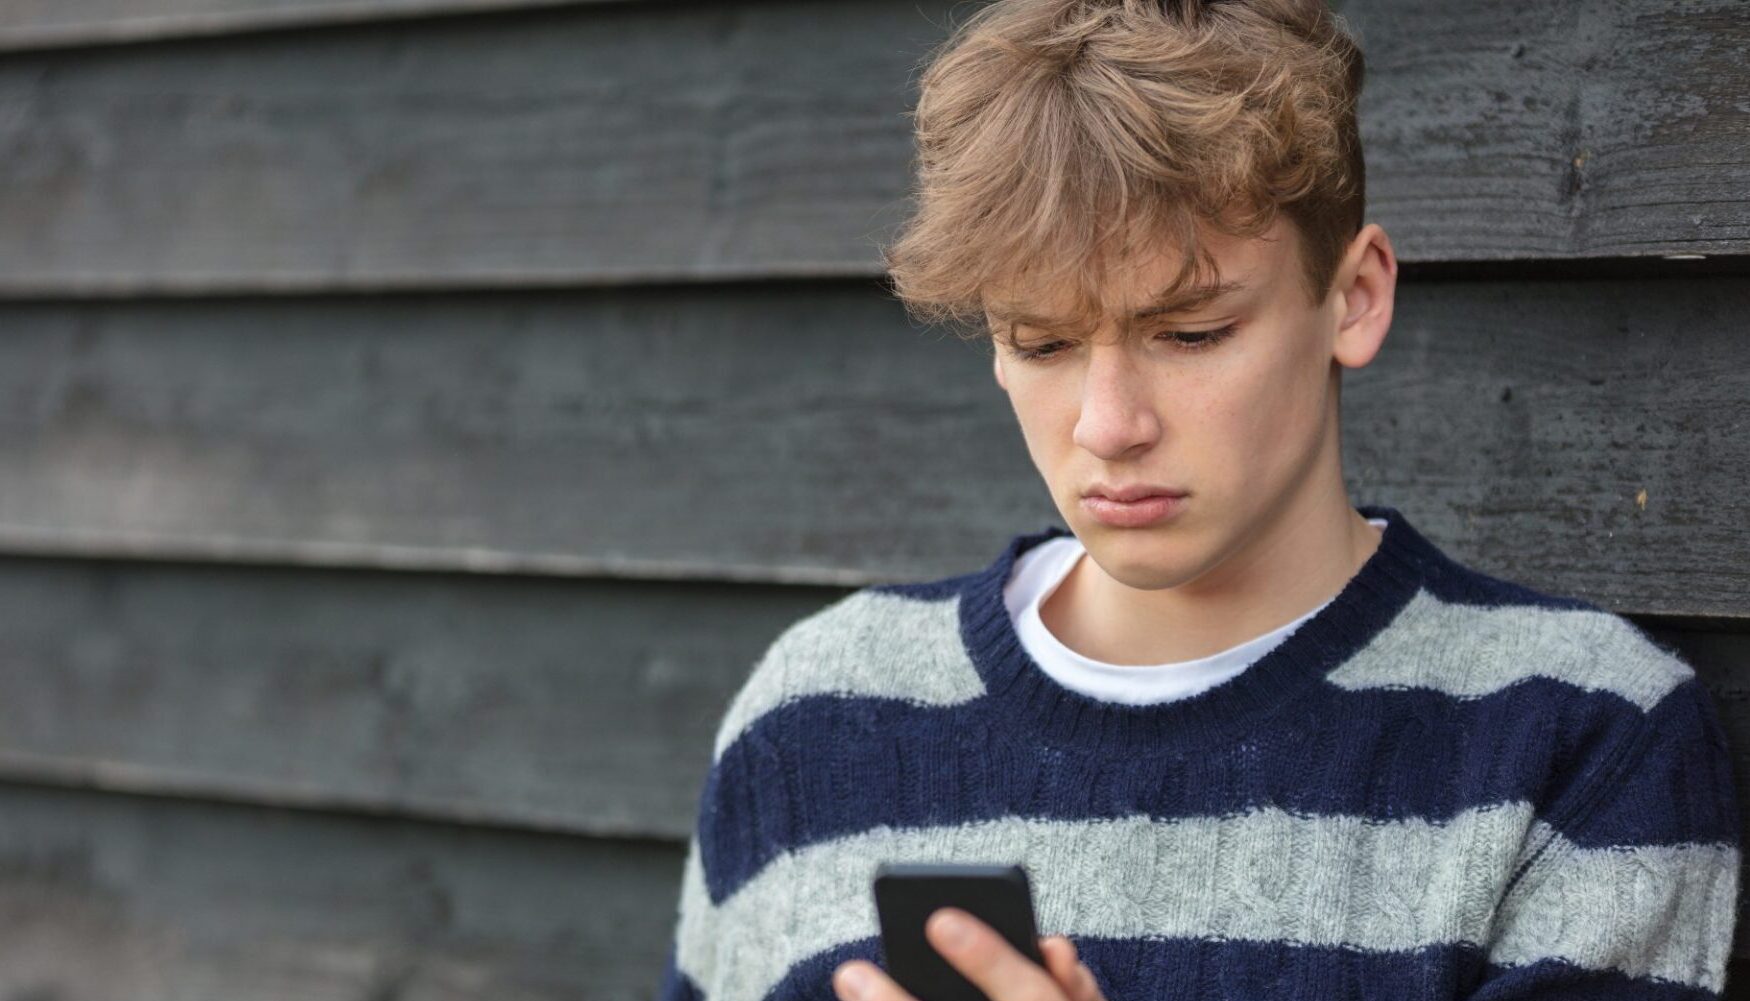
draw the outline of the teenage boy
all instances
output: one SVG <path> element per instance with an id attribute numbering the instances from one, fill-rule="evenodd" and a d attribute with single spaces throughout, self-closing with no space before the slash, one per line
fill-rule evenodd
<path id="1" fill-rule="evenodd" d="M 721 722 L 688 856 L 664 999 L 905 1001 L 883 969 L 870 878 L 881 860 L 1023 863 L 1032 878 L 1047 967 L 1032 966 L 984 925 L 946 908 L 926 926 L 937 948 L 994 1001 L 1193 999 L 1670 999 L 1720 996 L 1734 924 L 1740 849 L 1727 750 L 1708 695 L 1689 666 L 1610 612 L 1484 575 L 1447 557 L 1394 508 L 1350 506 L 1339 459 L 1339 374 L 1372 361 L 1390 327 L 1397 267 L 1387 234 L 1363 220 L 1363 172 L 1354 114 L 1363 58 L 1321 0 L 998 0 L 958 28 L 924 75 L 917 114 L 920 211 L 887 255 L 897 293 L 918 317 L 975 321 L 994 342 L 994 373 L 1064 522 L 1014 539 L 985 569 L 941 580 L 864 588 L 785 630 L 756 667 Z"/>

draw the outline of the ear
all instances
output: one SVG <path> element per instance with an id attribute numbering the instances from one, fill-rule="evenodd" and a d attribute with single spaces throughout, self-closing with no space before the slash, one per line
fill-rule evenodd
<path id="1" fill-rule="evenodd" d="M 1397 273 L 1397 263 L 1389 239 L 1381 226 L 1375 223 L 1366 226 L 1355 236 L 1339 267 L 1333 286 L 1340 309 L 1332 355 L 1338 363 L 1349 368 L 1360 368 L 1371 362 L 1382 346 L 1392 319 Z"/>

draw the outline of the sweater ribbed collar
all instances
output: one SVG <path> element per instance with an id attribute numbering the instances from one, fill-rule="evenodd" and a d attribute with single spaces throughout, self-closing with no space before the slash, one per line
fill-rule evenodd
<path id="1" fill-rule="evenodd" d="M 1450 561 L 1394 508 L 1363 505 L 1356 509 L 1367 518 L 1385 518 L 1388 523 L 1377 549 L 1331 601 L 1271 651 L 1230 680 L 1188 698 L 1148 705 L 1132 705 L 1097 699 L 1062 686 L 1035 662 L 1020 642 L 1004 602 L 1004 587 L 1019 556 L 1034 546 L 1071 533 L 1061 525 L 1015 537 L 992 564 L 967 578 L 959 602 L 961 637 L 985 685 L 991 709 L 1003 727 L 1017 729 L 1046 744 L 1065 750 L 1138 754 L 1226 742 L 1321 686 L 1326 675 L 1362 648 L 1391 623 L 1427 577 Z"/>

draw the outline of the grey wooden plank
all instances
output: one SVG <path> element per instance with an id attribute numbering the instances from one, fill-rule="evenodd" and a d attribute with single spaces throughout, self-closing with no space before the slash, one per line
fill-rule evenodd
<path id="1" fill-rule="evenodd" d="M 911 63 L 939 31 L 915 6 L 886 0 L 763 0 L 744 4 L 598 4 L 496 17 L 428 20 L 172 44 L 22 53 L 0 61 L 0 143 L 22 152 L 0 164 L 0 295 L 389 288 L 616 283 L 644 278 L 873 274 L 873 232 L 898 218 L 909 138 L 902 111 Z"/>
<path id="2" fill-rule="evenodd" d="M 593 839 L 0 785 L 0 996 L 13 999 L 78 998 L 84 1001 L 354 1001 L 463 999 L 644 1001 L 655 994 L 672 928 L 683 856 L 676 844 Z"/>
<path id="3" fill-rule="evenodd" d="M 915 335 L 893 303 L 865 285 L 827 288 L 773 286 L 552 295 L 313 300 L 16 305 L 5 310 L 0 360 L 0 451 L 0 544 L 18 550 L 387 566 L 839 583 L 870 579 L 886 537 L 914 510 L 929 512 L 888 572 L 946 543 L 954 560 L 996 542 L 1002 525 L 984 526 L 981 541 L 954 540 L 968 523 L 929 474 L 948 469 L 1019 487 L 1031 473 L 1022 450 L 988 447 L 1014 434 L 982 359 L 962 343 Z M 1028 522 L 1045 511 L 1025 490 L 985 509 L 998 522 L 1032 501 Z"/>
<path id="4" fill-rule="evenodd" d="M 821 589 L 368 573 L 5 559 L 0 567 L 0 776 L 80 787 L 372 813 L 391 813 L 602 836 L 685 837 L 692 825 L 714 732 L 733 692 L 778 631 L 839 594 Z"/>
<path id="5" fill-rule="evenodd" d="M 911 148 L 907 118 L 917 63 L 950 23 L 953 0 L 917 5 L 886 0 L 745 0 L 732 5 L 598 4 L 475 18 L 444 18 L 154 45 L 17 53 L 0 62 L 0 140 L 19 153 L 0 164 L 0 296 L 32 296 L 536 286 L 762 277 L 879 274 L 878 247 L 905 212 Z M 1737 0 L 1441 4 L 1431 0 L 1351 0 L 1344 8 L 1375 57 L 1362 111 L 1374 210 L 1408 263 L 1744 254 L 1750 245 L 1750 151 L 1743 142 L 1750 63 L 1739 57 L 1750 35 Z"/>
<path id="6" fill-rule="evenodd" d="M 947 575 L 985 564 L 1010 535 L 1058 519 L 981 348 L 909 327 L 900 309 L 871 286 L 838 283 L 618 290 L 542 295 L 10 304 L 0 322 L 0 552 L 846 585 Z M 1750 306 L 1744 282 L 1430 282 L 1403 287 L 1393 332 L 1376 364 L 1348 378 L 1346 461 L 1358 501 L 1396 505 L 1456 555 L 1490 571 L 1626 611 L 1745 617 L 1750 598 L 1742 525 L 1750 522 L 1750 437 L 1743 433 L 1750 382 L 1738 320 Z"/>
<path id="7" fill-rule="evenodd" d="M 9 0 L 0 11 L 0 52 L 61 47 L 147 42 L 167 39 L 316 26 L 338 26 L 393 19 L 506 11 L 602 2 L 614 0 Z"/>
<path id="8" fill-rule="evenodd" d="M 1357 30 L 1370 65 L 1361 116 L 1369 163 L 1369 213 L 1387 226 L 1410 260 L 1492 261 L 1522 258 L 1657 257 L 1673 254 L 1743 254 L 1750 237 L 1750 142 L 1750 106 L 1742 98 L 1750 86 L 1750 21 L 1738 0 L 1679 4 L 1618 0 L 1520 4 L 1507 0 L 1454 4 L 1436 0 L 1340 0 L 1334 5 Z"/>
<path id="9" fill-rule="evenodd" d="M 1344 462 L 1356 497 L 1399 505 L 1456 556 L 1496 573 L 1557 593 L 1578 594 L 1620 611 L 1712 615 L 1741 620 L 1750 614 L 1750 567 L 1744 559 L 1750 510 L 1736 485 L 1750 479 L 1750 450 L 1740 443 L 1750 423 L 1750 373 L 1745 370 L 1740 318 L 1750 303 L 1750 284 L 1728 281 L 1627 281 L 1518 284 L 1489 282 L 1410 286 L 1400 291 L 1399 314 L 1380 360 L 1346 380 Z"/>

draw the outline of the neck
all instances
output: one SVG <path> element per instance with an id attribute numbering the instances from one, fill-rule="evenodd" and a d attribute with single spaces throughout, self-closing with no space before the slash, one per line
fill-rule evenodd
<path id="1" fill-rule="evenodd" d="M 1378 547 L 1381 533 L 1351 506 L 1338 473 L 1334 484 L 1318 484 L 1312 500 L 1291 504 L 1263 530 L 1239 541 L 1216 567 L 1183 585 L 1155 590 L 1133 588 L 1109 577 L 1092 559 L 1084 556 L 1040 609 L 1044 624 L 1067 646 L 1091 658 L 1115 664 L 1150 664 L 1174 662 L 1209 656 L 1298 619 L 1335 596 Z"/>

